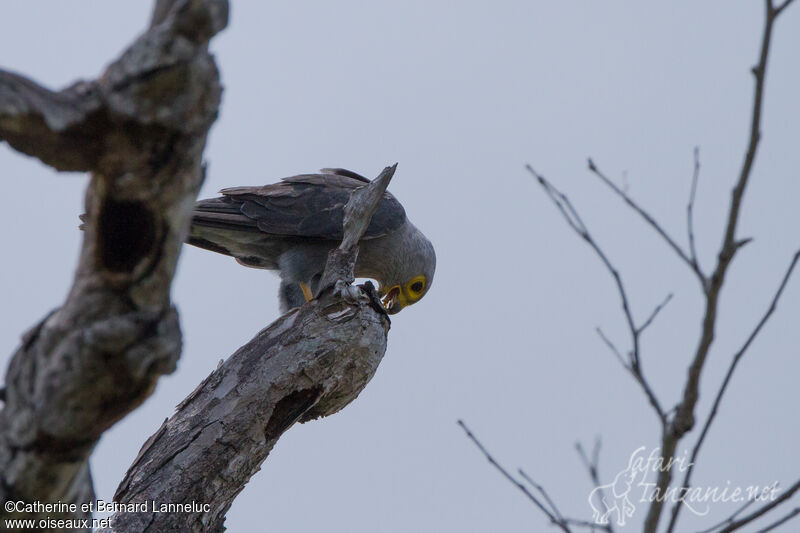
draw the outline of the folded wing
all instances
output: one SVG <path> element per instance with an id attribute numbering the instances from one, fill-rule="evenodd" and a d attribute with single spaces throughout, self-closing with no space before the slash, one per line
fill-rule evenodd
<path id="1" fill-rule="evenodd" d="M 194 209 L 192 225 L 247 232 L 259 232 L 275 236 L 338 240 L 342 238 L 343 209 L 354 189 L 365 185 L 369 180 L 345 169 L 323 169 L 322 173 L 302 175 L 286 178 L 277 183 L 259 187 L 235 187 L 222 190 L 223 196 L 198 202 Z M 388 191 L 382 199 L 364 236 L 365 240 L 380 237 L 400 227 L 405 221 L 406 216 L 403 207 Z"/>

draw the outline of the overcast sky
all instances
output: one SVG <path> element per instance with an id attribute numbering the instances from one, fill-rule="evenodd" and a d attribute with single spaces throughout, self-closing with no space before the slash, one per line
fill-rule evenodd
<path id="1" fill-rule="evenodd" d="M 393 318 L 386 355 L 377 374 L 357 401 L 336 416 L 290 429 L 236 501 L 227 517 L 228 530 L 286 532 L 543 531 L 546 519 L 481 457 L 455 423 L 462 417 L 504 465 L 523 468 L 547 488 L 564 512 L 588 519 L 590 483 L 572 447 L 602 434 L 601 478 L 610 483 L 638 447 L 657 448 L 657 424 L 640 391 L 594 333 L 598 325 L 621 347 L 629 345 L 612 279 L 586 245 L 575 236 L 523 166 L 529 163 L 567 193 L 626 281 L 635 315 L 641 322 L 670 291 L 675 297 L 643 339 L 643 363 L 663 404 L 675 405 L 698 334 L 703 303 L 695 278 L 658 237 L 586 170 L 587 156 L 645 206 L 683 245 L 693 147 L 700 146 L 702 167 L 696 205 L 697 245 L 702 265 L 710 271 L 720 242 L 729 195 L 743 158 L 752 96 L 751 67 L 756 61 L 763 16 L 761 2 L 477 1 L 338 2 L 232 1 L 230 27 L 212 42 L 226 91 L 206 154 L 209 170 L 201 198 L 227 186 L 256 185 L 324 167 L 345 167 L 373 177 L 387 164 L 400 162 L 390 189 L 403 203 L 410 218 L 435 244 L 438 260 L 435 282 L 424 300 Z M 767 82 L 763 141 L 743 207 L 739 236 L 754 238 L 732 265 L 721 300 L 717 336 L 701 386 L 700 416 L 704 416 L 730 358 L 763 313 L 800 239 L 800 147 L 800 6 L 793 6 L 777 24 Z M 161 380 L 153 397 L 104 436 L 91 460 L 98 497 L 108 501 L 144 441 L 215 366 L 278 316 L 276 275 L 242 267 L 229 258 L 187 246 L 181 257 L 172 295 L 181 313 L 185 344 L 177 372 Z M 797 380 L 800 373 L 800 279 L 792 280 L 774 317 L 739 367 L 720 415 L 699 459 L 694 480 L 700 487 L 790 484 L 800 477 Z M 23 331 L 63 300 L 71 283 L 81 239 L 77 226 L 87 177 L 57 173 L 0 145 L 0 167 L 3 177 L 0 362 L 4 368 Z M 150 1 L 4 2 L 0 22 L 0 64 L 56 88 L 97 74 L 148 24 Z M 716 503 L 704 519 L 685 511 L 681 531 L 708 526 L 737 509 L 734 504 Z M 632 526 L 621 531 L 640 529 L 647 508 L 637 501 Z M 681 453 L 695 441 L 697 430 L 678 448 Z"/>

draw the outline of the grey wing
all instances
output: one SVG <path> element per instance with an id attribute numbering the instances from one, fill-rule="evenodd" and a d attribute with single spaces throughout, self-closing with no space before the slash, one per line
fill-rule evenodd
<path id="1" fill-rule="evenodd" d="M 259 232 L 277 236 L 337 240 L 342 238 L 343 209 L 354 189 L 364 185 L 370 181 L 350 171 L 339 169 L 324 169 L 324 173 L 294 176 L 277 183 L 261 187 L 237 187 L 221 190 L 223 196 L 198 202 L 193 213 L 193 225 L 248 232 Z M 388 191 L 383 197 L 364 236 L 365 240 L 380 237 L 400 227 L 406 220 L 404 208 Z"/>

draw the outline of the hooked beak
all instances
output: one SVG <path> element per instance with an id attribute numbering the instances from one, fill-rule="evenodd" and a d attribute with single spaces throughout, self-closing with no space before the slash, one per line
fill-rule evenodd
<path id="1" fill-rule="evenodd" d="M 400 286 L 397 285 L 390 288 L 384 295 L 382 299 L 383 306 L 388 314 L 396 314 L 404 307 L 400 301 L 401 299 L 401 291 Z"/>

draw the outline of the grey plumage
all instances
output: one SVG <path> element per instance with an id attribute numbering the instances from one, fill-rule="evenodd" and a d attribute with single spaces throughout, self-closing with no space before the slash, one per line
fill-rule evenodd
<path id="1" fill-rule="evenodd" d="M 308 174 L 286 178 L 277 183 L 259 187 L 237 187 L 221 190 L 223 196 L 198 202 L 195 207 L 188 244 L 232 256 L 245 266 L 279 271 L 282 281 L 279 295 L 282 311 L 306 302 L 300 284 L 304 284 L 315 292 L 330 250 L 337 247 L 342 237 L 343 209 L 354 189 L 369 183 L 367 179 L 353 172 L 342 169 L 324 169 L 318 174 Z M 383 197 L 359 245 L 360 249 L 355 271 L 356 276 L 375 279 L 391 314 L 423 298 L 430 286 L 435 270 L 435 253 L 430 241 L 408 220 L 403 206 L 388 191 Z"/>

